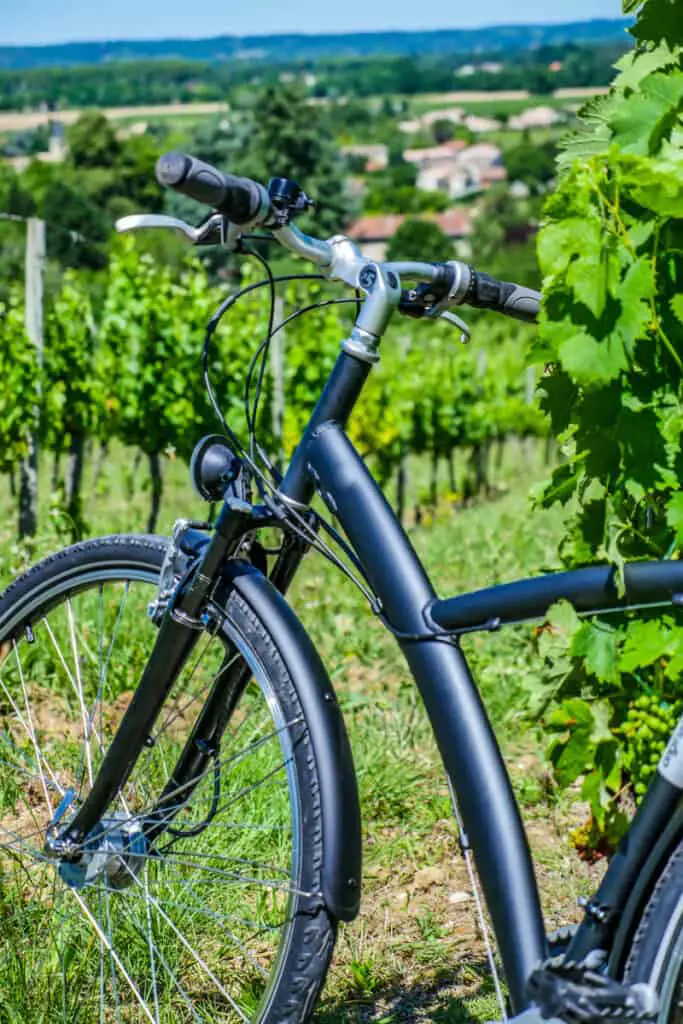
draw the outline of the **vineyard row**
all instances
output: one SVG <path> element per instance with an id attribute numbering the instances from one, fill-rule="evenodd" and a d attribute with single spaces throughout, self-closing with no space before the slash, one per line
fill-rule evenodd
<path id="1" fill-rule="evenodd" d="M 86 441 L 95 441 L 105 448 L 115 438 L 147 456 L 152 479 L 149 529 L 155 528 L 162 490 L 162 455 L 170 450 L 187 460 L 198 438 L 219 428 L 204 389 L 200 357 L 205 325 L 224 296 L 225 289 L 211 285 L 202 266 L 192 261 L 180 275 L 125 241 L 112 259 L 103 300 L 95 309 L 86 284 L 75 271 L 69 271 L 46 311 L 42 366 L 26 335 L 23 293 L 15 291 L 0 316 L 0 369 L 5 385 L 0 396 L 0 471 L 14 475 L 25 462 L 35 432 L 42 450 L 69 455 L 65 494 L 66 511 L 77 535 L 83 524 L 81 486 Z M 409 454 L 429 456 L 433 469 L 429 500 L 436 501 L 436 473 L 441 459 L 450 464 L 450 489 L 458 487 L 452 470 L 454 450 L 468 448 L 470 471 L 459 485 L 466 495 L 488 487 L 487 461 L 491 444 L 511 436 L 544 435 L 547 423 L 533 399 L 533 378 L 525 367 L 524 329 L 479 321 L 479 341 L 464 349 L 450 326 L 431 323 L 419 326 L 398 320 L 385 341 L 382 355 L 349 426 L 351 436 L 384 486 L 398 473 L 398 501 L 401 505 L 400 469 Z M 328 307 L 303 316 L 277 337 L 282 368 L 277 375 L 267 374 L 258 423 L 258 438 L 266 450 L 289 455 L 323 386 L 350 321 L 346 307 Z M 216 334 L 209 366 L 219 402 L 234 433 L 246 439 L 244 394 L 249 362 L 267 330 L 268 308 L 264 289 L 239 301 Z M 298 283 L 285 285 L 278 308 L 286 314 L 329 295 L 329 286 Z"/>

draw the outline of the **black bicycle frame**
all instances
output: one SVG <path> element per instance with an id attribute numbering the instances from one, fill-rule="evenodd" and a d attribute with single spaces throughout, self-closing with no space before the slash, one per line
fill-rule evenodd
<path id="1" fill-rule="evenodd" d="M 439 601 L 409 539 L 343 429 L 370 370 L 372 362 L 342 351 L 279 489 L 284 499 L 305 513 L 316 491 L 339 520 L 378 599 L 384 619 L 395 634 L 424 700 L 449 780 L 453 786 L 493 923 L 515 1012 L 527 1007 L 526 984 L 530 973 L 548 953 L 539 897 L 527 840 L 502 756 L 458 640 L 458 634 L 543 616 L 554 601 L 565 597 L 581 612 L 596 612 L 627 606 L 679 603 L 683 588 L 683 562 L 641 563 L 625 568 L 625 593 L 620 595 L 612 568 L 600 567 L 550 575 Z M 238 539 L 264 525 L 263 511 L 226 501 L 210 541 L 195 549 L 195 566 L 164 617 L 158 639 L 133 700 L 83 806 L 55 845 L 56 852 L 75 852 L 131 770 L 174 679 L 194 645 L 202 611 L 226 560 L 236 552 Z M 620 916 L 654 845 L 678 804 L 683 786 L 683 741 L 670 754 L 674 768 L 658 774 L 587 913 L 568 954 L 577 957 L 594 948 L 610 948 Z M 284 594 L 300 562 L 306 545 L 289 540 L 270 577 Z M 201 718 L 208 737 L 220 710 L 211 706 Z M 183 756 L 189 763 L 195 755 L 188 745 Z"/>
<path id="2" fill-rule="evenodd" d="M 458 634 L 543 617 L 555 600 L 568 599 L 580 613 L 602 612 L 620 608 L 682 603 L 683 562 L 641 563 L 625 566 L 623 594 L 618 589 L 614 568 L 601 566 L 527 580 L 439 601 L 407 535 L 342 428 L 367 376 L 369 365 L 342 352 L 280 488 L 288 498 L 307 506 L 316 489 L 343 527 L 380 602 L 383 616 L 398 640 L 422 696 L 448 776 L 451 780 L 494 926 L 514 1011 L 527 1007 L 526 984 L 529 974 L 548 953 L 538 892 L 527 840 L 502 756 L 457 638 Z M 609 949 L 626 902 L 646 863 L 652 847 L 679 804 L 683 785 L 683 742 L 676 769 L 655 778 L 594 899 L 587 904 L 585 918 L 567 954 L 576 960 L 597 948 Z"/>

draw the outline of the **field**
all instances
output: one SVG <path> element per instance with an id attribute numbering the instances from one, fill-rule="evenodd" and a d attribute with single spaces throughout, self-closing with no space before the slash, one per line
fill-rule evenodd
<path id="1" fill-rule="evenodd" d="M 510 116 L 518 114 L 531 107 L 545 106 L 560 110 L 583 103 L 589 98 L 603 91 L 599 89 L 575 90 L 558 90 L 557 94 L 543 95 L 535 95 L 526 91 L 474 92 L 463 91 L 428 94 L 412 97 L 403 97 L 409 102 L 411 111 L 416 116 L 435 109 L 446 108 L 454 105 L 463 107 L 466 111 L 485 116 Z"/>
<path id="2" fill-rule="evenodd" d="M 497 1011 L 468 879 L 459 849 L 443 776 L 425 716 L 397 649 L 350 584 L 341 585 L 336 571 L 317 556 L 310 556 L 291 597 L 330 670 L 349 728 L 360 785 L 364 827 L 364 884 L 361 916 L 341 931 L 334 962 L 317 1018 L 325 1024 L 361 1021 L 389 1022 L 428 1021 L 450 1024 L 496 1018 Z M 584 865 L 569 847 L 568 832 L 585 818 L 585 807 L 556 796 L 542 761 L 542 740 L 524 720 L 524 685 L 531 671 L 529 629 L 469 639 L 465 645 L 507 757 L 515 787 L 528 823 L 550 929 L 576 917 L 575 897 L 590 891 L 601 869 Z M 552 564 L 562 519 L 554 512 L 529 512 L 528 488 L 545 473 L 542 450 L 510 442 L 497 477 L 498 496 L 482 504 L 455 510 L 445 498 L 430 523 L 410 529 L 412 540 L 444 595 L 536 572 Z M 148 500 L 141 467 L 134 481 L 131 453 L 118 449 L 110 459 L 96 488 L 90 474 L 86 482 L 91 533 L 143 530 Z M 188 488 L 186 468 L 177 461 L 165 464 L 167 486 L 159 527 L 166 532 L 176 517 L 200 515 L 203 508 Z M 2 579 L 7 581 L 25 556 L 13 546 L 9 493 L 0 495 L 6 530 L 2 543 Z M 50 530 L 37 541 L 34 557 L 58 546 L 59 537 Z M 416 461 L 410 473 L 418 488 L 424 467 Z M 0 1003 L 9 997 L 0 986 Z"/>
<path id="3" fill-rule="evenodd" d="M 415 114 L 455 104 L 471 107 L 479 114 L 496 113 L 515 114 L 529 107 L 541 104 L 558 108 L 563 108 L 573 101 L 581 101 L 604 90 L 592 89 L 559 89 L 557 95 L 535 96 L 523 90 L 511 91 L 507 90 L 478 92 L 464 90 L 445 93 L 425 94 L 418 97 L 405 97 L 410 103 Z M 177 123 L 184 126 L 224 112 L 229 108 L 222 102 L 206 102 L 202 103 L 180 103 L 106 108 L 102 111 L 110 120 L 120 123 L 128 123 L 143 120 L 153 123 Z M 66 126 L 76 122 L 84 111 L 77 109 L 67 109 L 56 112 L 46 111 L 0 111 L 0 132 L 17 132 L 36 128 L 57 118 Z"/>
<path id="4" fill-rule="evenodd" d="M 127 107 L 106 108 L 103 113 L 113 121 L 137 121 L 141 119 L 164 120 L 187 116 L 195 119 L 217 114 L 227 109 L 224 102 L 209 102 L 207 103 L 185 104 L 144 105 Z M 48 123 L 56 118 L 66 126 L 75 123 L 84 111 L 76 109 L 70 109 L 57 112 L 43 111 L 18 111 L 0 112 L 0 131 L 5 132 L 21 131 L 35 128 Z"/>

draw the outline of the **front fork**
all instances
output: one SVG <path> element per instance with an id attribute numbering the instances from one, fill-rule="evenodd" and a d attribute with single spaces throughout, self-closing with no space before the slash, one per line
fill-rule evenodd
<path id="1" fill-rule="evenodd" d="M 66 827 L 50 829 L 45 850 L 51 856 L 63 857 L 76 856 L 82 848 L 83 841 L 90 834 L 126 783 L 152 732 L 154 724 L 173 685 L 192 652 L 202 631 L 211 627 L 207 604 L 221 576 L 224 563 L 234 555 L 246 534 L 268 523 L 250 504 L 236 499 L 227 499 L 223 505 L 210 540 L 204 545 L 195 568 L 178 584 L 164 612 L 154 646 L 130 705 L 127 709 L 84 802 Z M 194 727 L 192 734 L 160 799 L 160 804 L 168 800 L 172 788 L 177 790 L 178 780 L 197 770 L 197 755 L 206 760 L 208 748 L 201 741 L 216 731 L 220 699 L 226 696 L 215 683 L 212 692 Z M 287 544 L 288 536 L 274 571 L 287 585 L 291 579 L 305 551 L 305 545 Z M 158 835 L 171 816 L 168 812 L 152 828 Z"/>

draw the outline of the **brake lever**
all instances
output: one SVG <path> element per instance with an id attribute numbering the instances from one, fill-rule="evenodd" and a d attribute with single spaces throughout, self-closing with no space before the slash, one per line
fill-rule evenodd
<path id="1" fill-rule="evenodd" d="M 115 228 L 118 233 L 124 233 L 144 229 L 161 229 L 172 230 L 185 238 L 192 244 L 196 246 L 205 245 L 225 245 L 234 241 L 235 235 L 234 225 L 230 224 L 222 214 L 214 213 L 199 225 L 195 227 L 177 218 L 166 215 L 154 214 L 145 214 L 131 215 L 118 219 L 115 224 Z"/>
<path id="2" fill-rule="evenodd" d="M 471 330 L 465 321 L 455 314 L 447 310 L 439 313 L 439 318 L 445 320 L 450 324 L 457 327 L 461 331 L 460 342 L 463 344 L 467 344 L 471 338 Z"/>

